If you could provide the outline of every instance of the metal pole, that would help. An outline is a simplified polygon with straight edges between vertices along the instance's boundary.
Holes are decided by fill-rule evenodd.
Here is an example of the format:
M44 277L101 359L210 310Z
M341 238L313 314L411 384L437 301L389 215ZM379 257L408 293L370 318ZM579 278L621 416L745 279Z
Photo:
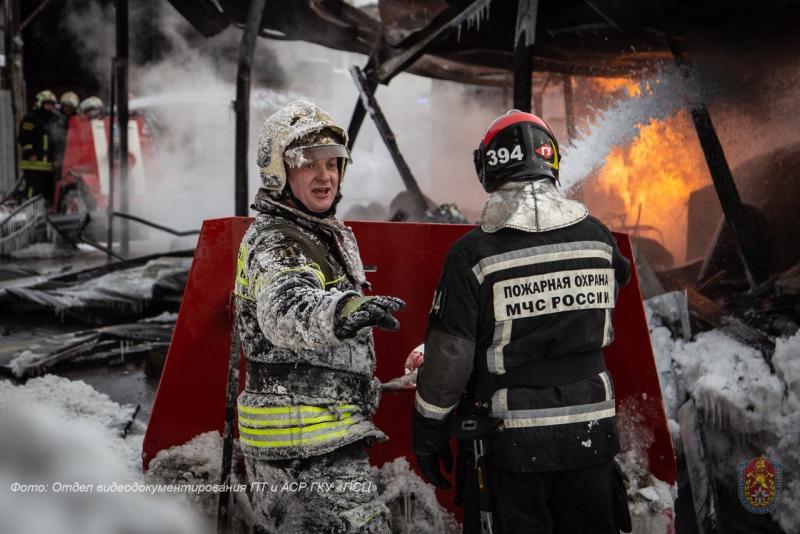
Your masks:
M515 40L514 100L514 108L527 112L531 112L532 84L532 70L533 48L535 41L536 24L538 5L538 0L518 0Z
M110 107L108 125L108 145L107 149L109 173L109 188L107 200L107 250L113 251L113 231L115 182L114 177L114 173L115 167L114 162L115 146L114 133L115 129L116 85L116 60L112 59L111 79L109 95L109 101ZM114 255L109 253L109 262Z
M364 107L370 114L400 174L402 179L416 206L420 216L427 210L427 202L412 173L400 151L394 135L373 94L368 90L368 83L361 69L357 66L351 66L350 72L354 80Z
M116 49L117 53L116 62L117 69L116 80L117 92L116 90L120 139L119 162L120 194L120 212L129 213L128 166L128 121L129 117L128 104L128 0L116 0ZM129 257L129 221L122 219L121 224L121 231L120 254L125 257Z
M751 289L767 280L769 276L764 262L759 253L755 238L745 219L742 203L722 147L705 103L696 99L690 103L690 112L724 215L737 243L745 268L745 272ZM692 77L691 67L682 54L674 39L670 38L669 43L677 64L684 78L688 80Z
M266 0L252 0L243 36L240 47L237 77L237 90L234 105L236 116L235 165L235 215L245 217L248 213L248 184L247 161L249 137L249 106L252 65L256 42L262 19Z

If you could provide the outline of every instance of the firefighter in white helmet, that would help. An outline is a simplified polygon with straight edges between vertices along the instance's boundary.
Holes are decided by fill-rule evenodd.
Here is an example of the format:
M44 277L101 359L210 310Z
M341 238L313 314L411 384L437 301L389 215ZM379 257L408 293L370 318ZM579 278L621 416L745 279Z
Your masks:
M353 233L334 217L344 171L350 159L346 132L315 104L299 100L266 119L258 144L258 161L262 183L252 207L259 213L241 241L236 277L237 323L247 359L247 384L238 401L239 435L249 481L269 483L252 494L257 532L389 532L387 507L380 501L365 449L370 440L386 438L370 419L379 402L380 382L374 377L375 361L371 327L396 330L400 323L391 315L405 305L399 298L362 295L368 286ZM271 492L269 484L283 485L297 483L304 489L297 492Z
M61 95L60 100L60 107L62 115L68 118L76 114L79 106L79 97L75 92L71 91L67 91Z
M78 116L94 119L101 118L104 113L104 105L102 100L96 96L90 96L83 100L78 107Z
M52 130L54 156L55 178L57 183L62 174L62 165L66 148L66 143L68 130L71 117L76 116L79 103L79 98L77 94L71 91L67 91L60 96L59 103L59 110L58 119L54 123Z

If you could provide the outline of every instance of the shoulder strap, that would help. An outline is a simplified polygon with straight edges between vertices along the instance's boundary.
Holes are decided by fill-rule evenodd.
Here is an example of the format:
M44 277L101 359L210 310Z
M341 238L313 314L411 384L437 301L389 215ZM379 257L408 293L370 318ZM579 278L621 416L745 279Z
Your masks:
M297 228L285 223L277 222L268 225L267 230L279 232L286 235L294 241L298 243L306 256L317 265L327 281L333 280L336 276L327 258L327 249L323 246L311 239L305 234Z

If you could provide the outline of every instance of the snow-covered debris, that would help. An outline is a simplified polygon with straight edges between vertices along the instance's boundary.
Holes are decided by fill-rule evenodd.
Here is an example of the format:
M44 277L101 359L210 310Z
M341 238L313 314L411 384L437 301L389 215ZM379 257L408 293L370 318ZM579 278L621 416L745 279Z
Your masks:
M47 242L31 244L20 250L13 252L10 256L16 259L30 259L53 258L63 258L70 257L76 254L77 249L59 244Z
M199 435L183 445L173 447L160 451L150 463L146 477L147 481L153 484L218 484L220 480L220 474L223 442L219 432L211 431ZM210 517L216 517L219 494L212 492L186 492L180 494L182 499L186 500L195 508Z
M674 503L678 489L651 475L647 467L646 451L632 449L619 454L616 459L626 479L628 502L634 534L647 534L661 532L670 532L668 526L672 524L674 516Z
M70 314L80 317L87 309L102 310L139 314L154 297L156 287L165 287L169 289L176 289L176 277L184 282L191 264L191 258L175 257L161 257L148 261L145 265L111 272L104 275L77 283L44 288L20 287L12 287L5 289L4 299L14 298L39 307L52 310L60 316ZM183 288L180 282L178 289Z
M720 487L730 494L736 495L738 464L764 454L772 463L781 463L783 476L781 502L771 514L786 532L800 531L800 452L800 332L789 338L778 338L772 361L776 374L772 374L761 352L738 342L721 331L714 330L697 334L692 341L676 340L662 324L659 315L648 309L651 339L660 376L665 406L673 435L677 425L677 409L689 398L693 399L705 420L704 427L712 471Z
M83 382L49 376L29 381L25 386L15 386L8 382L0 382L0 522L3 532L34 534L101 534L114 533L147 534L204 533L204 526L193 514L170 499L149 495L140 471L141 438L120 438L119 424L130 416L129 409L118 405Z
M461 531L460 526L452 515L440 505L436 498L433 486L425 482L416 475L404 457L400 457L384 464L378 471L378 483L381 501L385 503L391 512L393 532L415 534L454 534Z

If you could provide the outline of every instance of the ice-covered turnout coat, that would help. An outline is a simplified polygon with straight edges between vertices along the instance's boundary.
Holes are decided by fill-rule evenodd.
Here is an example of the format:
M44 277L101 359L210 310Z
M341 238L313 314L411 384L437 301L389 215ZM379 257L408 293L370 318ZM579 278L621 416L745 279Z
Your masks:
M370 420L379 402L380 382L374 378L375 358L371 329L362 329L354 338L341 340L333 332L338 303L347 297L360 295L367 284L355 239L350 229L332 218L320 219L273 201L265 195L259 195L255 206L259 213L247 231L240 246L235 284L237 299L237 323L247 362L246 386L238 400L240 443L246 457L265 459L303 458L322 454L364 438L385 438Z
M613 341L611 317L618 288L629 281L630 263L621 255L610 232L579 203L563 198L549 179L507 184L490 195L479 226L456 242L447 255L430 313L425 360L418 377L415 409L427 419L444 421L459 404L466 389L469 399L484 397L490 415L502 421L488 438L492 459L500 466L514 471L546 471L584 467L610 459L619 450L612 380L605 367L602 348Z

